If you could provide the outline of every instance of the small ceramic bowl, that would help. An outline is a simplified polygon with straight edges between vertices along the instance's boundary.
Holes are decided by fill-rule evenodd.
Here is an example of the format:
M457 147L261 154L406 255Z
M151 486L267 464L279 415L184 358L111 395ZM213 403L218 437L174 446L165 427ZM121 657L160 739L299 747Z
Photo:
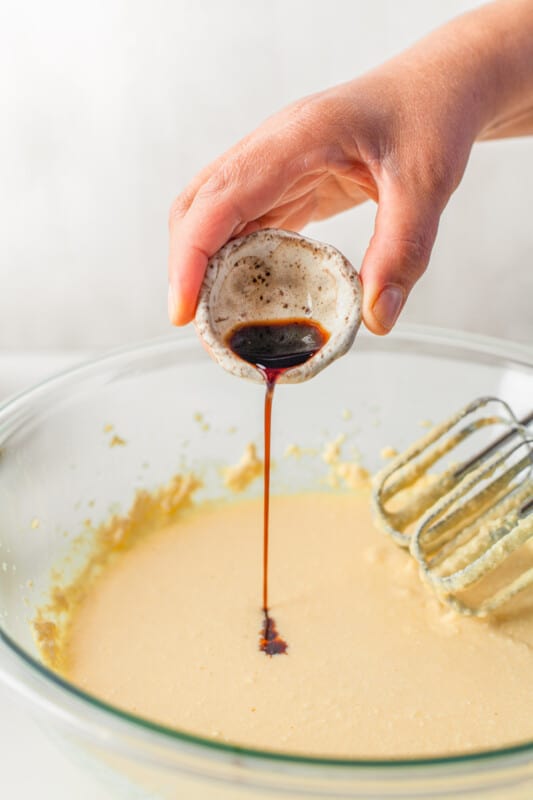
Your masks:
M327 342L314 356L304 363L286 370L280 378L281 383L298 383L309 379L350 349L361 321L362 287L357 271L340 252L331 246L282 230L266 229L230 241L210 259L200 294L195 320L196 329L211 356L226 370L237 376L256 381L264 380L255 366L236 355L229 347L228 341L234 329L245 324L300 320L315 321L330 335Z

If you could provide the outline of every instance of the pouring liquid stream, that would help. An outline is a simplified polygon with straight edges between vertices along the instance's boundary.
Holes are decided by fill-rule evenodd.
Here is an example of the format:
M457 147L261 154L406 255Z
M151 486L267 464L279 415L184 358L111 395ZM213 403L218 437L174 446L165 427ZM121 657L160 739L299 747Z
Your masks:
M228 336L228 344L234 353L244 360L254 365L264 378L266 385L264 412L264 484L263 507L263 575L262 598L263 625L260 637L260 649L269 656L287 652L287 644L278 633L274 619L270 616L268 601L270 486L272 405L276 383L285 371L308 361L322 348L329 338L329 334L316 322L306 319L290 319L244 324L237 327Z

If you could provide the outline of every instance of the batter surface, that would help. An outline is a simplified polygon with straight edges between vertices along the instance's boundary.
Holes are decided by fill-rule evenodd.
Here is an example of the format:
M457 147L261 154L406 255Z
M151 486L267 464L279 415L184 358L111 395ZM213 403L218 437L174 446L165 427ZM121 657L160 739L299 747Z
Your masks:
M419 580L413 560L373 527L367 494L314 493L272 498L270 607L281 636L288 642L288 653L269 657L258 649L261 624L261 499L186 509L173 524L141 537L104 567L71 608L59 662L66 677L88 691L134 713L197 734L254 747L336 757L391 757L454 753L510 744L533 737L533 614L526 604L516 615L490 622L461 618L443 609Z

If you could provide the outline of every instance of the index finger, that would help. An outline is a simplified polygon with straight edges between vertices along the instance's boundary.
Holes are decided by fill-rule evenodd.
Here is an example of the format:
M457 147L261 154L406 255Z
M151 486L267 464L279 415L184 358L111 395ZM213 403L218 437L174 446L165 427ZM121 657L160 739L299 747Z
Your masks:
M306 171L312 166L308 153L302 154L302 143L282 135L263 137L252 144L247 143L217 163L209 177L199 187L184 213L179 213L170 219L169 276L169 316L174 325L190 323L194 315L198 296L209 258L233 236L250 223L261 218L279 203L284 193L302 172L302 164Z

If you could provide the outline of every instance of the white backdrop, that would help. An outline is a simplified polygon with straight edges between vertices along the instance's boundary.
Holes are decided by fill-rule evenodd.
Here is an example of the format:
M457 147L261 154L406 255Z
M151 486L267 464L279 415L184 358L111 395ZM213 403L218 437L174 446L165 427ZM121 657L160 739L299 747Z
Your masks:
M330 0L320 3L315 0L149 0L77 0L3 0L0 9L0 96L3 114L0 129L0 347L5 348L104 348L169 331L166 313L167 212L172 198L203 165L273 111L296 97L355 75L391 55L444 20L478 4L464 0ZM446 210L430 271L415 292L402 319L477 331L532 342L533 234L531 200L533 181L533 140L529 139L477 145L464 181ZM358 266L370 235L375 208L369 204L307 231L339 247Z

